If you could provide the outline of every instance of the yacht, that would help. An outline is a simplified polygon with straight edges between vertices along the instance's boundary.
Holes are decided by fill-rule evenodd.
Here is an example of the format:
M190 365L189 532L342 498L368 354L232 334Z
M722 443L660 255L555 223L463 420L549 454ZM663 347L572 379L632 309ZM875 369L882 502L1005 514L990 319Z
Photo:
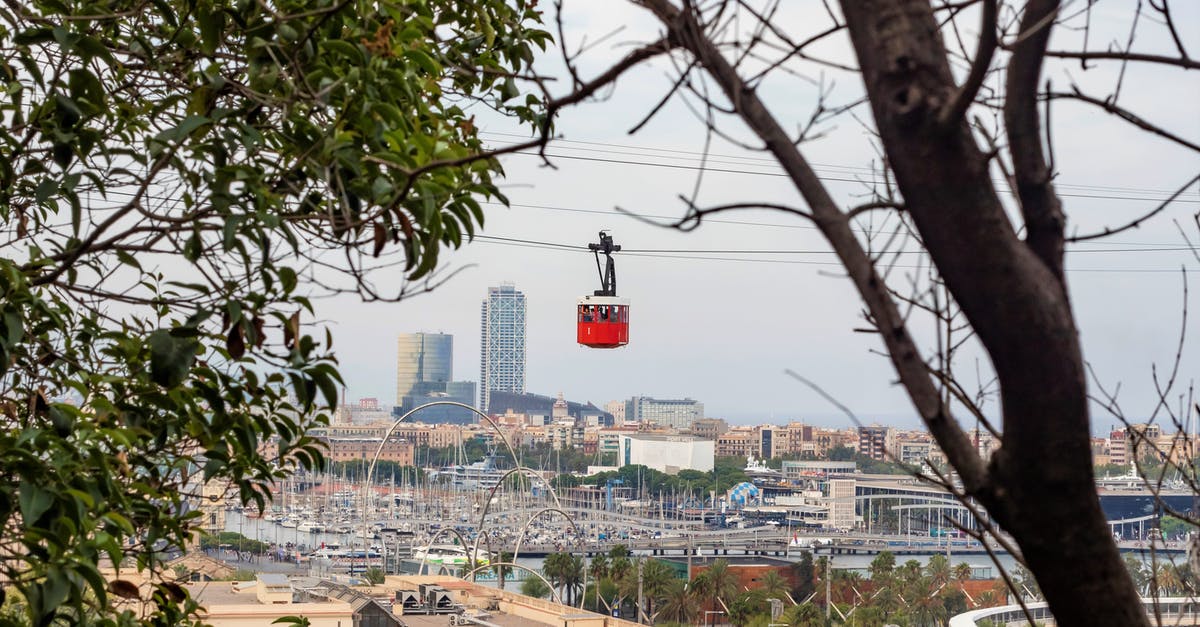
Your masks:
M464 465L445 466L434 474L436 479L445 481L456 489L461 490L490 490L496 486L505 475L505 471L497 469L495 463L496 457L494 451L489 453L483 460Z
M427 547L423 546L413 548L412 559L419 562L423 561L428 564L447 565L465 565L469 560L470 553L468 549L455 545L432 545ZM483 565L490 563L490 557L487 551L481 548L476 553L475 564Z

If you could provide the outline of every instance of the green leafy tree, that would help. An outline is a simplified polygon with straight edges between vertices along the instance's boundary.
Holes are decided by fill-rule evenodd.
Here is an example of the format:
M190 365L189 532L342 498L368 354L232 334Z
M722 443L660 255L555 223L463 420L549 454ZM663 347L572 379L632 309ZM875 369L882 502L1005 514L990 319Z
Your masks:
M551 588L544 582L540 579L535 577L531 577L522 581L520 588L520 594L527 596L542 599L550 597L552 592Z
M6 4L0 11L0 220L15 239L0 252L0 481L0 579L23 600L24 621L32 623L108 621L115 596L141 597L152 606L144 619L169 625L188 621L196 607L173 582L153 583L149 596L119 577L110 585L97 568L103 559L123 572L161 573L164 560L192 539L202 514L194 506L207 483L260 510L290 472L323 466L323 446L306 432L327 422L341 382L328 333L315 333L312 295L355 292L369 299L398 299L435 275L441 249L469 241L483 220L480 200L503 199L494 181L500 165L484 148L468 109L480 103L545 129L548 122L539 97L519 97L516 80L548 40L532 2L358 0L209 1L49 0ZM404 272L374 273L371 268L398 265Z
M382 568L376 566L368 568L363 574L363 577L365 581L372 585L378 585L383 583L386 579L386 575Z
M811 551L805 551L801 553L799 560L793 566L795 574L796 585L792 590L792 596L797 602L801 602L810 597L815 590L815 572L813 560L813 556Z
M791 627L825 627L827 624L824 615L818 607L811 603L802 603L786 609L781 617L781 622L787 623Z
M749 590L738 594L728 605L728 617L731 623L736 626L746 625L755 618L764 615L769 617L770 607L766 597L761 590Z

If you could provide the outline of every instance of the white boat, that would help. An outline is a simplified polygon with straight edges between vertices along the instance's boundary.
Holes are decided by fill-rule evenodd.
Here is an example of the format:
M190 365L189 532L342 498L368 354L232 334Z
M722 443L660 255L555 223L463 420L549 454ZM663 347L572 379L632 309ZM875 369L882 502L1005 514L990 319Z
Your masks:
M445 565L467 565L469 553L468 549L455 545L433 545L428 547L413 547L412 558L417 562L423 561L428 564ZM487 551L481 548L476 553L475 564L483 565L490 563L490 557Z
M298 528L298 522L293 518L289 517L285 517L279 521L280 525L285 528Z
M496 468L495 461L496 457L494 452L489 452L483 460L464 465L447 466L434 473L434 478L439 481L443 481L459 490L490 490L496 486L507 472Z
M303 520L297 524L297 530L301 532L312 533L319 533L323 531L323 528L321 524L315 521L309 520Z

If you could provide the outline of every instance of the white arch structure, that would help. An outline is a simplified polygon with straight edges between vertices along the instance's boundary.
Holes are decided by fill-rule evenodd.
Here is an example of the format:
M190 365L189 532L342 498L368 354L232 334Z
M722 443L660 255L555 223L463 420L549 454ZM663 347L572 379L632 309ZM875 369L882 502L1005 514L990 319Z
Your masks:
M579 535L579 531L574 521L561 507L561 502L553 485L540 476L537 472L521 465L515 450L497 423L491 417L472 406L454 401L434 401L419 406L400 416L385 433L373 456L367 471L363 497L364 505L363 537L365 551L366 547L366 515L370 509L370 502L367 496L373 484L374 469L387 441L394 433L400 424L419 411L432 406L453 406L471 411L488 424L497 434L510 454L516 467L506 472L492 489L482 512L475 542L472 546L470 558L473 562L477 554L480 537L485 536L484 529L487 514L496 491L509 476L518 472L532 474L544 482L555 503L555 508L546 508L537 512L526 521L518 540L517 551L530 523L547 511L555 511L564 516ZM429 547L445 531L453 532L465 548L467 544L461 533L451 527L445 527L437 531L426 546L426 554L423 558L420 569L424 569ZM515 564L499 562L498 566L513 566L534 574L549 586L560 604L562 600L547 580L540 574L526 567ZM480 569L492 567L490 563L486 566L473 568L462 576L464 580L469 576L473 577ZM585 591L587 583L588 560L585 551L583 584ZM582 608L584 594L581 594L579 603ZM486 546L491 554L490 539Z

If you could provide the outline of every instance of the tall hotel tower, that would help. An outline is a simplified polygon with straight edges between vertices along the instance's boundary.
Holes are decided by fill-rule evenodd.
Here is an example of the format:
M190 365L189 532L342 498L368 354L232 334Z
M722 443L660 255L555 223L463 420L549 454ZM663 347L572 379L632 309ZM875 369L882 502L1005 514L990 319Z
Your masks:
M516 289L514 284L506 283L498 287L489 287L487 298L481 304L481 349L480 410L489 412L490 391L494 390L518 393L525 393L525 366L526 304L525 295Z

